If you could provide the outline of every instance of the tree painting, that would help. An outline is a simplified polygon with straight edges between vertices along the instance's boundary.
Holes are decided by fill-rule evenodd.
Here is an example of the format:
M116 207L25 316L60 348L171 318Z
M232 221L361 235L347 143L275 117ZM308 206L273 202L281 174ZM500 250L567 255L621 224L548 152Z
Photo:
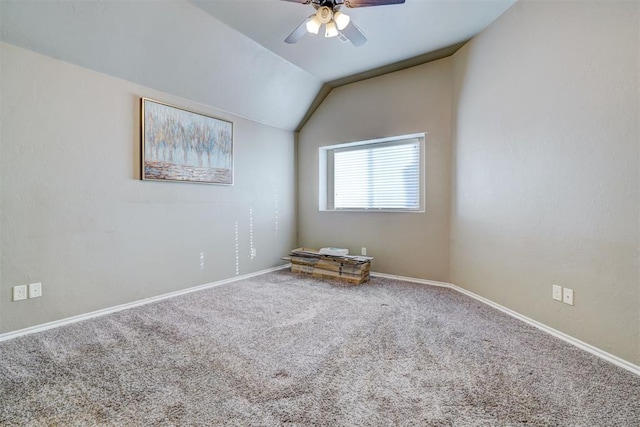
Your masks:
M233 156L232 123L222 120L187 111L142 97L143 179L181 181L222 184L233 184Z

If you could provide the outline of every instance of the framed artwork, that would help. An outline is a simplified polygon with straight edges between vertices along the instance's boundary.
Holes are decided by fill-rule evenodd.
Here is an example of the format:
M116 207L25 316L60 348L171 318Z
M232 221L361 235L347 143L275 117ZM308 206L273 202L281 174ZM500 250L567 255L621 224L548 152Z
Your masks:
M141 119L142 165L141 180L151 180L233 185L233 126L231 122L200 114L147 98L141 98Z

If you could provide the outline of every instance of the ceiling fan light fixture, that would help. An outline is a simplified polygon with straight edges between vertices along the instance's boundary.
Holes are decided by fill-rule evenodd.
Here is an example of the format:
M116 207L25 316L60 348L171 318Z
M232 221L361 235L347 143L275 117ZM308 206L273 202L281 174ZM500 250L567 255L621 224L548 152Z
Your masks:
M329 38L330 37L334 37L338 35L338 29L336 26L336 22L332 21L326 24L326 28L325 37Z
M343 30L349 24L350 20L350 16L347 15L341 12L338 11L334 13L334 20L338 30Z
M311 19L307 21L306 26L307 30L309 33L318 34L320 28L322 24L316 15L314 15Z
M332 21L333 17L333 13L332 9L326 6L322 6L317 10L316 15L316 19L323 24L327 24Z
M351 20L350 16L340 11L343 7L352 8L379 6L399 4L403 4L407 0L281 0L284 1L298 3L312 6L315 10L314 14L309 16L293 30L294 31L285 38L284 42L288 44L294 44L301 40L307 32L318 35L321 30L324 30L324 37L329 38L338 36L344 42L349 41L353 46L358 47L364 45L367 41L366 37L356 24Z

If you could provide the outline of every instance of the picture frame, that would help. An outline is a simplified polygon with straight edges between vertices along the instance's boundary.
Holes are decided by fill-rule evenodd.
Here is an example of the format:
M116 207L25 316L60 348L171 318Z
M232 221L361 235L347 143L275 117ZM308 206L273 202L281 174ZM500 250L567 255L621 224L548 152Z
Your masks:
M233 122L202 114L148 98L141 97L141 180L184 182L208 184L233 185Z

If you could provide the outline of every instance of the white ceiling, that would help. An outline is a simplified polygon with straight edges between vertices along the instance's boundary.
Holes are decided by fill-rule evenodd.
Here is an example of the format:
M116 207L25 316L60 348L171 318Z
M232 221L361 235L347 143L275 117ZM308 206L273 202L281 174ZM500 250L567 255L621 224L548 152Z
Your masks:
M487 26L513 4L517 0L406 0L406 4L358 8L342 8L367 36L368 41L364 46L355 47L350 43L345 43L336 38L327 39L320 35L307 34L296 44L287 44L283 41L304 19L315 11L312 6L279 0L189 0L206 12L257 42L269 50L313 75L324 82L328 82L422 55L468 40Z
M484 28L516 0L409 0L401 5L345 9L369 38L369 42L361 47L309 34L293 46L283 42L289 33L314 11L312 6L278 0L176 0L154 1L55 0L45 1L0 0L0 41L8 43L128 81L286 130L300 129L309 116L335 86L422 62L433 56L432 52L467 40ZM410 59L414 59L379 71L375 68ZM140 97L147 92L141 89Z
M48 0L44 1L0 0L0 41L140 85L135 91L137 97L146 96L173 103L161 94L173 95L242 117L282 129L293 130L297 128L322 86L319 79L277 55L185 0L140 1L136 0L113 1L97 0ZM209 112L218 117L227 117L221 114ZM55 84L55 76L50 80Z

